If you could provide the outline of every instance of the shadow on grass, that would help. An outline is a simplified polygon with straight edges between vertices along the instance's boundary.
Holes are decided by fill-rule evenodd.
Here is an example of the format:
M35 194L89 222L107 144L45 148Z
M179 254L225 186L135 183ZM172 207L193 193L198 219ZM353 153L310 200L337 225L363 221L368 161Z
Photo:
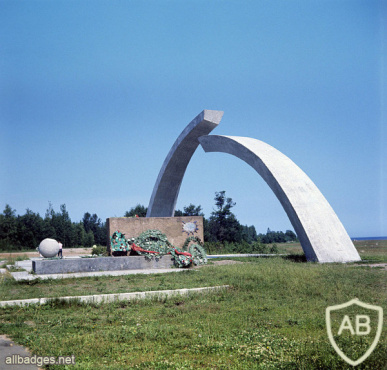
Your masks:
M293 255L282 256L283 259L298 263L302 263L307 262L306 256L303 254L291 254Z

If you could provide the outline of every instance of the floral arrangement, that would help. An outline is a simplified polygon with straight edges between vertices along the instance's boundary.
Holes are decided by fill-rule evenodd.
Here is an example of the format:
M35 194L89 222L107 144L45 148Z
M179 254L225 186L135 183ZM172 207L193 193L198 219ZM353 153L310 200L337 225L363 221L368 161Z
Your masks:
M92 256L96 257L99 256L107 256L107 253L106 246L101 246L93 245L92 250Z
M206 264L208 260L207 255L204 248L204 245L200 238L196 236L192 236L187 238L182 248L185 251L189 250L189 252L193 257L193 264L195 265L199 265ZM194 242L194 244L189 245L191 244L189 243Z
M128 255L131 249L131 245L128 242L125 237L125 235L118 231L115 231L111 237L110 240L111 249L111 253L116 252L126 252Z
M134 251L140 255L144 255L148 260L153 258L158 259L165 255L169 254L173 257L175 265L178 267L188 267L192 265L201 265L207 263L207 256L200 238L194 237L187 238L183 246L183 250L181 250L170 243L165 234L158 230L147 230L139 235L138 237L127 240L125 238L122 234L117 231L111 236L118 236L121 242L129 246L130 250ZM199 244L190 244L191 240ZM189 249L189 251L187 250L189 245Z

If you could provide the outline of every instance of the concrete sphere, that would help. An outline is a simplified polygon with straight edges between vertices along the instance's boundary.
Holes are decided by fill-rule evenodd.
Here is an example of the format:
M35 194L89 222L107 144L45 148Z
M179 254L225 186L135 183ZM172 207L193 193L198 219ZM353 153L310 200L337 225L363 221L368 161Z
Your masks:
M58 254L59 248L59 244L56 240L48 238L45 238L40 244L38 249L40 253L43 257L48 258L54 257Z

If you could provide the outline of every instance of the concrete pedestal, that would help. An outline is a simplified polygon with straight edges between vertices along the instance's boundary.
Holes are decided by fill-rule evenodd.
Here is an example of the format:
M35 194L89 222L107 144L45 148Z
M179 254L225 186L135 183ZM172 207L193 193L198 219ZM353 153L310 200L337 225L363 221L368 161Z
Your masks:
M87 272L110 271L150 269L165 269L173 267L173 258L169 255L165 255L157 261L154 259L150 260L146 260L144 256L114 257L77 258L72 258L48 260L36 260L32 261L32 268L35 274L47 274L69 273L80 272Z

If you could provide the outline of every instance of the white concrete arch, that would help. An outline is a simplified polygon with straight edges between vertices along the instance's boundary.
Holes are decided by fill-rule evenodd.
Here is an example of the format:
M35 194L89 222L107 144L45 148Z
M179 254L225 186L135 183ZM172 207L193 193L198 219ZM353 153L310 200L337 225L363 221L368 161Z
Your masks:
M304 172L292 161L286 156L271 146L259 140L243 137L212 135L199 137L200 144L206 152L222 152L231 154L241 159L253 167L266 182L277 197L288 216L297 234L308 261L329 262L348 262L361 260L359 255L341 222L325 198L316 186Z
M191 121L179 136L170 150L162 166L155 184L148 208L146 217L173 217L180 188L186 169L192 156L199 144L198 138L203 135L208 135L219 123L223 115L223 111L203 110L200 114Z
M168 154L163 164L155 184L148 208L147 217L173 217L176 203L180 188L186 169L193 154L200 143L206 152L222 152L231 154L243 160L256 170L266 182L277 197L288 216L296 232L306 256L309 261L327 262L342 262L359 261L360 257L342 224L328 202L308 176L293 162L286 156L266 143L252 138L214 135L208 135L219 123L223 115L223 111L204 110L184 129L175 142Z

